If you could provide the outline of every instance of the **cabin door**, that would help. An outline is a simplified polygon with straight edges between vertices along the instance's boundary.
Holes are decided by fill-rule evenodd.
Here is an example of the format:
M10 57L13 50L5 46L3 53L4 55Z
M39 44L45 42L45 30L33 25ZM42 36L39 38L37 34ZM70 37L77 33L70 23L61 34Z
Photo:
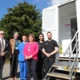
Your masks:
M77 30L77 19L75 18L71 18L71 40L73 38ZM72 49L73 49L76 41L75 39L72 44ZM76 48L73 53L75 54L76 52Z

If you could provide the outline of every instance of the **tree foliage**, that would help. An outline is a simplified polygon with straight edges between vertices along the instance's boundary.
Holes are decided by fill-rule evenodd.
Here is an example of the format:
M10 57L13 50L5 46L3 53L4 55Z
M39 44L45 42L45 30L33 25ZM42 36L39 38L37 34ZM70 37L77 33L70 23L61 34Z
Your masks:
M12 36L15 31L18 31L20 35L20 38L23 34L28 35L29 33L33 33L37 38L38 36L38 34L41 33L41 15L39 10L37 10L35 5L29 4L25 2L23 3L18 3L18 5L13 7L14 8L8 8L8 14L6 14L5 13L4 18L1 19L0 24L0 30L4 30L6 34L6 38L8 39Z

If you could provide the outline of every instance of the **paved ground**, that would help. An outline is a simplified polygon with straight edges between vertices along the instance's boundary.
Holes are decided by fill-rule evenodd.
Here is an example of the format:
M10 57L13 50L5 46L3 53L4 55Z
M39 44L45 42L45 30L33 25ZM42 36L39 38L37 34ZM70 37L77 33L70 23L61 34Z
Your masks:
M7 63L5 63L3 71L3 80L10 80L9 75L10 70L10 66L9 62ZM19 67L18 69L18 74L17 75L18 79L16 80L20 80L19 77ZM75 80L80 80L80 78L79 78ZM60 78L60 80L61 80L61 79Z
M10 80L10 76L9 78L10 72L10 66L9 62L7 63L5 63L3 70L3 80ZM17 77L18 77L17 80L20 80L19 75L19 68L18 66ZM31 80L33 80L32 78Z
M10 72L9 74L10 70L10 64L9 63L5 63L3 70L3 80L9 80L9 76ZM18 71L18 75L17 75L19 78L19 68ZM20 78L16 79L19 80L19 79Z

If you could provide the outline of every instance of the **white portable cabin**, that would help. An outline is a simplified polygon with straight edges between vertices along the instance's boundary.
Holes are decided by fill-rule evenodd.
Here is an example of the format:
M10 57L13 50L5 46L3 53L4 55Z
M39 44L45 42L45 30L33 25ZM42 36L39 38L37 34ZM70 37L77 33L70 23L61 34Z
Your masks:
M60 50L59 51L60 54L58 55L61 57L69 57L69 54L68 54L65 56L64 54L66 51L71 41L77 30L78 30L79 34L80 32L80 0L66 0L66 1L59 3L43 9L42 14L42 32L44 35L46 41L47 39L46 33L49 31L51 31L53 35L53 39L57 41L59 45ZM79 36L79 41L80 41L80 34ZM80 46L80 42L79 42L79 46ZM79 56L77 57L80 57L80 53ZM73 56L73 55L74 54L70 55Z

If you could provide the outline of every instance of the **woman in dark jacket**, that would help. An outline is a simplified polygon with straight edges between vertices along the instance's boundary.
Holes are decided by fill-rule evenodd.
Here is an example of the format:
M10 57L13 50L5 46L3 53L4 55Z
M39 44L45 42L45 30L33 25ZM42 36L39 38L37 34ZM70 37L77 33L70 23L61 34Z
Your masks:
M43 34L39 34L39 42L38 40L39 50L38 57L37 70L38 80L42 80L42 68L44 55L42 52L43 45L44 41L44 35Z

